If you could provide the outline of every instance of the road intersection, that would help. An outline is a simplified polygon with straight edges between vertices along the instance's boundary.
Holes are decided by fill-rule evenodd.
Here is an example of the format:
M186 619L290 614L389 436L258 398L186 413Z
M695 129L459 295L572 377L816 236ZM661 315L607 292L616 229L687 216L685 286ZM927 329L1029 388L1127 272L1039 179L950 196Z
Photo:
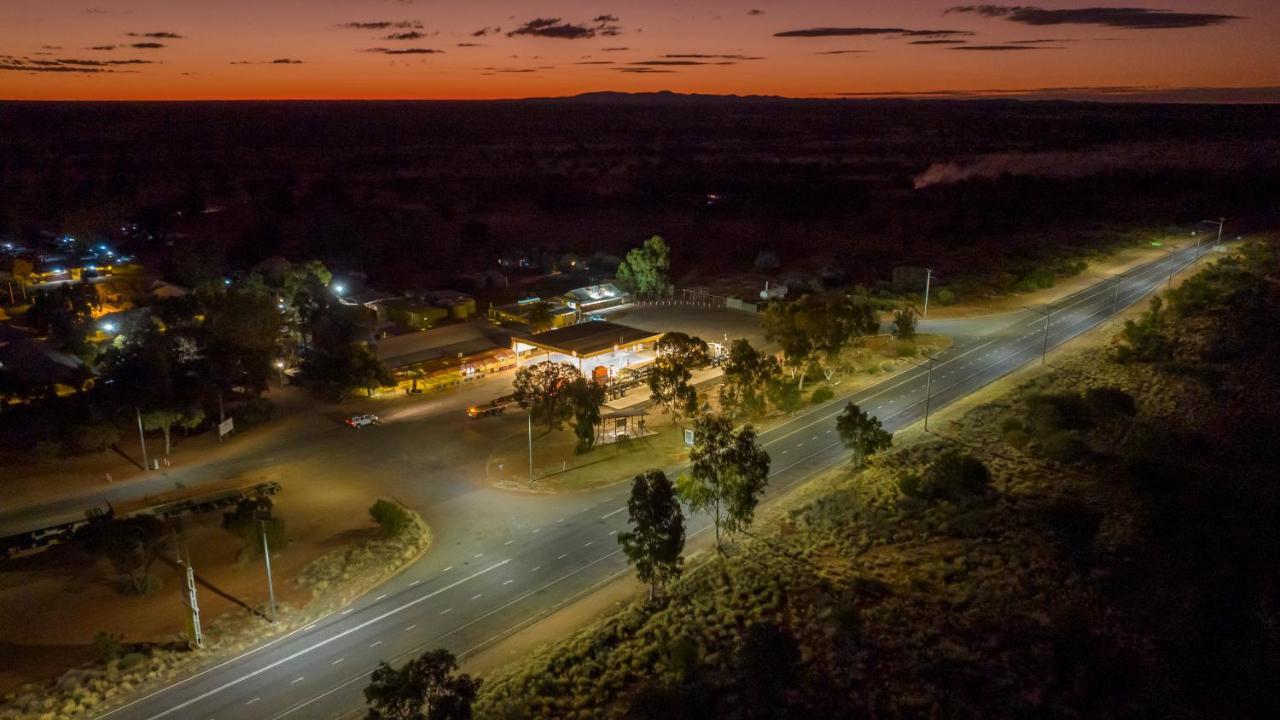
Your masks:
M360 707L368 675L380 661L400 662L421 650L443 647L465 657L528 625L629 571L616 542L616 534L626 529L625 501L628 489L620 485L579 496L562 511L533 515L446 554L434 552L368 596L308 626L99 717L134 720L166 718L324 718L341 716ZM760 438L773 460L769 493L775 495L848 458L835 429L835 417L849 400L873 413L893 432L922 418L929 388L928 406L936 410L1039 358L1045 343L1045 315L1031 310L985 320L989 333L944 351L933 365L931 381L926 367L914 366L877 385L811 409L761 434ZM1181 250L1061 299L1053 305L1048 322L1047 347L1060 345L1148 295L1165 281L1171 263L1186 264L1194 259L1190 250ZM688 532L692 537L710 530L707 517L688 517Z

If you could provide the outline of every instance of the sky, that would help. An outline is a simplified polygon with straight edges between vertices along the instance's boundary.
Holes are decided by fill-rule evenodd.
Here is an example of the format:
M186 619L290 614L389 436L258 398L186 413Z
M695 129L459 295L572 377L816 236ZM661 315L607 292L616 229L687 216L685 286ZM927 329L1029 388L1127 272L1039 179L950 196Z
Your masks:
M1122 0L1116 5L1060 0L1033 6L957 4L961 0L382 0L4 0L0 4L0 100L349 99L478 99L562 96L595 91L650 91L802 97L940 96L1195 101L1280 101L1280 1L1268 0Z

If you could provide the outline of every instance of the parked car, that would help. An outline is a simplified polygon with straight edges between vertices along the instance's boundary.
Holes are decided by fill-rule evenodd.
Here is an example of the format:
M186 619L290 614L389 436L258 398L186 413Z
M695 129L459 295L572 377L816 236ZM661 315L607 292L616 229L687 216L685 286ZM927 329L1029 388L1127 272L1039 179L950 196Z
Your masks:
M346 421L347 426L357 429L362 428L366 426L379 424L379 419L377 415L371 414L362 414L349 417Z

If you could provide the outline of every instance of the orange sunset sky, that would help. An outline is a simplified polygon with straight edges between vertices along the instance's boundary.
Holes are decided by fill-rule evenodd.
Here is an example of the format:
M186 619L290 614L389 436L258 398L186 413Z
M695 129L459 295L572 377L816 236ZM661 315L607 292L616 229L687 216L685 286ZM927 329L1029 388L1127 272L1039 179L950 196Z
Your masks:
M891 94L1014 94L1035 97L1257 101L1280 100L1280 3L1273 0L1122 0L1114 5L1052 0L1036 6L960 5L954 0L737 0L616 2L612 0L215 0L3 0L0 4L0 99L247 99L500 98L558 96L601 90L757 94L821 97Z

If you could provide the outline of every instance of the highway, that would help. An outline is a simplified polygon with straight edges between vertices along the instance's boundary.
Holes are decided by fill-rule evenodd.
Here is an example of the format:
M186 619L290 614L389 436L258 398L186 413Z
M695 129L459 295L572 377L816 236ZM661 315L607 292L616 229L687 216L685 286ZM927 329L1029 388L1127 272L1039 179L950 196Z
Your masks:
M430 553L422 561L354 604L305 628L99 717L134 720L181 718L210 720L338 717L361 707L369 672L382 660L397 663L426 649L445 647L464 657L495 642L629 570L616 542L616 534L626 528L625 499L630 489L621 484L590 495L559 517L553 512L526 523L510 524L506 536L485 536L460 552ZM931 379L924 362L877 385L811 409L760 435L773 460L769 494L775 495L848 458L835 431L835 417L849 400L879 417L887 429L896 431L923 418L929 388L928 404L934 411L1033 361L1038 361L1044 348L1058 346L1139 300L1164 283L1171 269L1191 262L1193 249L1184 249L1059 300L1051 308L1047 338L1045 314L1028 310L988 322L992 332L956 345L934 360ZM709 531L710 523L704 515L687 519L690 537Z

